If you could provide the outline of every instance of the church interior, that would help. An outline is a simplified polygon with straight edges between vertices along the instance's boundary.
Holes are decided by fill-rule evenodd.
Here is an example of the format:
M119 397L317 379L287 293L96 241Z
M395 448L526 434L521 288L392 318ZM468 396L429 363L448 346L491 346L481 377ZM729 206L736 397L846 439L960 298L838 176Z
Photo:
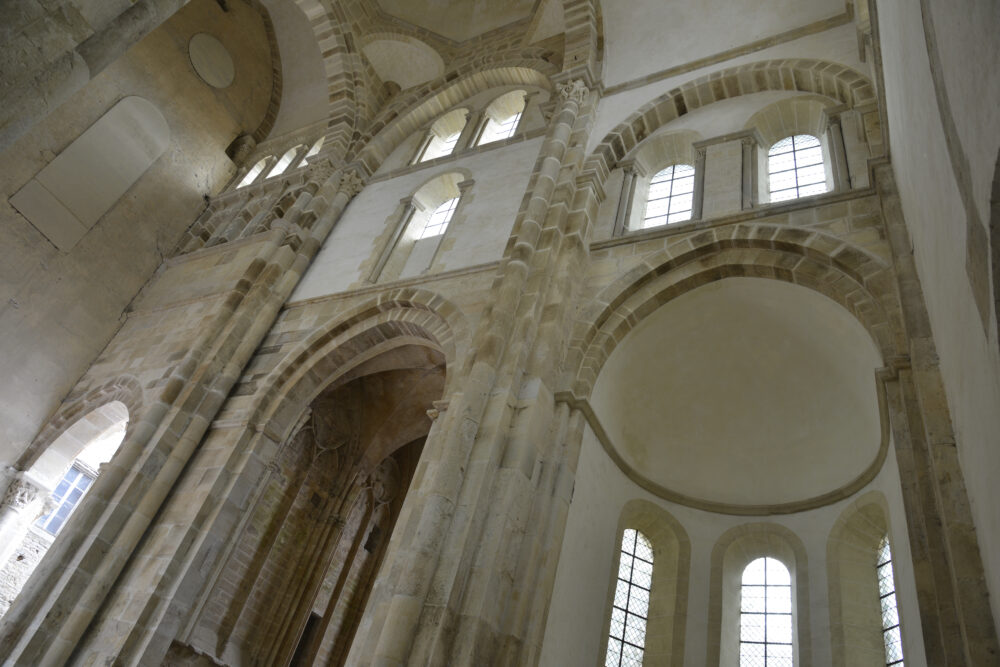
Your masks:
M0 532L0 663L7 665L353 665L689 667L981 667L1000 664L1000 75L1000 2L986 0L19 0L0 3Z

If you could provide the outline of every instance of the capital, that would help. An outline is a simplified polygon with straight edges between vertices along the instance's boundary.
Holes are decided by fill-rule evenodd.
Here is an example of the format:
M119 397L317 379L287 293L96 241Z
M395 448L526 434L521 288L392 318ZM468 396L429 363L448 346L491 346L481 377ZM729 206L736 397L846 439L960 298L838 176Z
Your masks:
M347 170L341 175L340 190L352 198L358 194L364 187L364 182L355 170Z
M3 499L3 505L10 507L14 509L21 510L36 499L40 491L38 487L33 484L22 479L15 479L10 482Z
M565 101L571 100L575 102L579 105L583 103L590 91L584 83L582 79L575 79L567 83L557 85L557 89L561 99Z

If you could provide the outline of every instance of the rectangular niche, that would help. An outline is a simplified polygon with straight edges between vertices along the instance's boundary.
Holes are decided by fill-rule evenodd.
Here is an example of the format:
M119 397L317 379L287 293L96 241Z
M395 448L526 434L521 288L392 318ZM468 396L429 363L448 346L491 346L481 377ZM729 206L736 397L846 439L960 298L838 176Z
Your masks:
M140 97L132 96L122 99L10 198L10 203L61 251L69 251L128 190L166 149L169 143L169 128L162 114L152 103Z

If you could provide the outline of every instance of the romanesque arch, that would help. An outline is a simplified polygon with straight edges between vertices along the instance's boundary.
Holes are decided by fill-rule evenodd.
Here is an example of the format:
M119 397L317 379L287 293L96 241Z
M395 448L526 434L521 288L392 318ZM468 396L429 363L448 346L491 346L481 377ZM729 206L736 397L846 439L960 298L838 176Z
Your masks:
M572 380L573 391L582 396L589 393L603 364L619 341L644 317L668 301L700 285L734 276L763 277L791 282L811 288L841 304L865 326L886 358L894 356L897 344L890 314L895 310L890 269L885 262L863 250L821 232L777 225L743 223L707 230L646 259L643 265L623 276L597 296L594 307L578 321L575 337L582 342L570 350L568 367L575 375Z
M762 61L725 69L686 83L645 104L605 136L592 152L584 169L606 174L611 171L632 149L662 126L694 110L725 99L765 91L796 91L823 95L851 107L875 101L875 92L872 83L862 74L846 66L827 61L804 59Z

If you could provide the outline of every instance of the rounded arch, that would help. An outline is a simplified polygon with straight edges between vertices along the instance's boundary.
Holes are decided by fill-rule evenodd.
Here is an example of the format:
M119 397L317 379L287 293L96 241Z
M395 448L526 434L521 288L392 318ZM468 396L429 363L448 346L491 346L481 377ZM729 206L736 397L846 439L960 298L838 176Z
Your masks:
M874 87L869 79L852 68L834 62L809 59L759 61L726 69L693 80L669 91L641 107L604 137L587 159L589 169L600 174L607 174L640 142L671 121L695 109L729 98L765 91L796 91L819 94L852 108L875 100Z
M370 137L355 159L373 173L401 142L446 110L481 92L500 86L525 86L549 89L553 88L547 73L554 69L547 63L532 60L527 62L516 62L468 73L453 80L446 76L443 85L440 79L414 88L410 95L400 95L400 99L387 107L371 124Z
M339 157L348 154L358 122L358 102L356 97L358 60L358 56L348 44L343 26L349 25L340 3L324 3L319 0L293 0L309 21L322 55L326 82L328 108L325 115L328 119L325 135L324 151Z
M648 666L679 667L683 664L689 581L691 544L689 537L682 524L665 509L647 500L633 499L623 505L615 536L620 549L622 535L627 528L637 530L649 540L653 548L654 557L648 614L649 623L656 629L646 633L643 664ZM608 631L617 584L617 567L612 573L602 629L603 637L599 655L603 656L607 653Z
M763 142L762 150L766 151L769 147L778 141L791 135L806 134L818 137L822 136L827 121L826 111L837 104L832 99L819 95L799 95L774 102L759 110L748 119L744 129L757 129Z
M873 490L866 493L849 505L841 514L831 530L827 544L827 561L833 666L842 667L886 664L882 635L882 622L876 571L877 555L881 540L890 533L888 502L881 492Z
M20 471L28 471L41 482L52 481L46 487L50 489L88 442L112 425L126 419L132 424L142 412L143 393L138 380L130 376L123 376L92 389L77 398L68 398L48 421L15 464L15 468Z
M595 305L578 320L575 338L582 341L570 350L567 366L573 391L580 396L589 396L604 363L617 345L636 324L663 304L690 290L713 281L736 276L771 278L808 287L834 300L854 315L868 331L885 359L895 356L896 340L890 315L893 294L890 267L874 255L834 237L818 231L759 223L741 223L736 225L706 230L649 257L642 264L607 287L594 301Z
M293 349L273 370L266 383L269 389L259 396L253 411L260 429L279 435L279 442L288 435L304 409L318 393L340 379L349 377L350 371L373 357L402 345L416 345L438 351L443 355L446 368L458 369L468 347L468 325L459 308L438 294L418 288L400 288L355 307L327 326L318 329ZM453 372L446 375L445 396L455 382Z
M734 526L721 535L712 550L708 625L709 635L708 650L705 664L712 667L737 664L739 654L740 594L743 571L749 563L761 557L773 557L788 568L792 582L794 664L804 667L811 666L811 647L807 553L802 541L790 528L765 521Z
M380 32L368 34L359 40L361 51L383 81L393 81L403 90L437 79L444 74L445 64L440 54L425 42L415 37L397 32Z

